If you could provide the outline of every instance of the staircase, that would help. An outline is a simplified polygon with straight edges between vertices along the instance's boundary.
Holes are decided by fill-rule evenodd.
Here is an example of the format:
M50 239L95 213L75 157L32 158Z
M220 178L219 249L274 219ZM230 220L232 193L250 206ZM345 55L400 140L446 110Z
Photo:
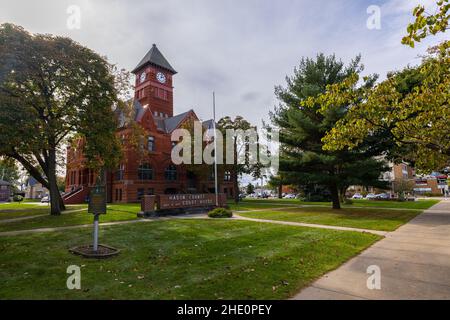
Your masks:
M81 204L85 203L86 197L87 197L89 193L89 189L87 187L81 186L66 194L62 197L65 204Z

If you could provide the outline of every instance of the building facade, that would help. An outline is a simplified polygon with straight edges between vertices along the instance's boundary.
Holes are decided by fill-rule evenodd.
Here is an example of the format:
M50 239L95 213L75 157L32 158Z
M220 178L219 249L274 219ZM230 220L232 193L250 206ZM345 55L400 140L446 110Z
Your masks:
M193 109L174 116L173 98L174 94L173 77L177 73L161 53L155 44L138 64L132 73L136 76L132 115L125 115L123 111L116 111L119 122L119 127L116 133L122 143L123 159L118 168L106 174L107 197L109 202L139 202L143 195L194 193L203 193L214 192L214 179L201 177L183 165L174 165L171 160L171 152L174 144L171 140L171 133L175 130L195 121L199 120ZM86 167L83 152L84 140L76 140L67 150L66 191L64 198L66 203L80 203L86 201L91 187L96 183L96 172ZM225 193L229 197L234 196L234 190L231 172L225 171L218 175L219 183L219 192ZM132 141L134 132L130 122L138 125L143 132L138 141ZM209 127L212 121L206 121L202 124Z
M46 188L34 178L30 176L27 181L25 189L25 198L30 199L40 199L50 194L49 193L49 192L47 188Z
M11 192L11 185L10 183L6 181L0 180L0 202L6 202L10 200Z

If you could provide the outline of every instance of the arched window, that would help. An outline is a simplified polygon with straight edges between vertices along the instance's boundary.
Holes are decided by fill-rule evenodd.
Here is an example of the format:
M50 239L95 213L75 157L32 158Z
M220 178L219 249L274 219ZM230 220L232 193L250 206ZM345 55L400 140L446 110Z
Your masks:
M224 181L231 181L231 172L229 171L225 171L224 174Z
M148 164L147 163L139 166L138 171L138 178L141 180L152 180L153 178L153 171L152 167Z
M165 179L169 181L173 181L177 180L177 170L175 166L176 165L170 165L170 166L166 168L165 173Z

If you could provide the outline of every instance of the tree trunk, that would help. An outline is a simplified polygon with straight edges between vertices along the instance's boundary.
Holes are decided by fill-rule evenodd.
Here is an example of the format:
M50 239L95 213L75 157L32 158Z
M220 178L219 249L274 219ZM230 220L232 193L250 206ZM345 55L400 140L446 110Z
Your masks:
M332 199L333 207L333 209L341 209L340 203L339 192L338 188L336 184L332 184L329 186Z
M239 189L238 176L236 172L234 172L233 183L234 181L234 191L233 196L234 194L234 199L235 203L239 203Z
M282 199L282 185L281 183L278 187L278 198L281 199Z
M48 159L48 169L47 176L49 184L51 210L50 214L56 216L61 214L61 201L62 201L58 187L57 183L56 174L56 154L55 150L49 150Z
M343 187L339 190L340 198L341 203L344 203L346 198L346 192L348 188L346 185L345 187Z

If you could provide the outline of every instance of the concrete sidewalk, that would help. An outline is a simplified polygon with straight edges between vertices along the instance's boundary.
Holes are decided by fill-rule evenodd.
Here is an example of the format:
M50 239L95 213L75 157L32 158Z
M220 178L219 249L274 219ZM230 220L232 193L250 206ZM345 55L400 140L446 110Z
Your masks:
M296 295L293 299L329 299L333 300L348 299L450 299L450 201L446 200L437 204L397 230L386 235L386 238L380 241L334 271L330 272ZM381 273L381 290L371 290L367 288L367 280L372 275L367 273L367 268L373 265L379 266Z

